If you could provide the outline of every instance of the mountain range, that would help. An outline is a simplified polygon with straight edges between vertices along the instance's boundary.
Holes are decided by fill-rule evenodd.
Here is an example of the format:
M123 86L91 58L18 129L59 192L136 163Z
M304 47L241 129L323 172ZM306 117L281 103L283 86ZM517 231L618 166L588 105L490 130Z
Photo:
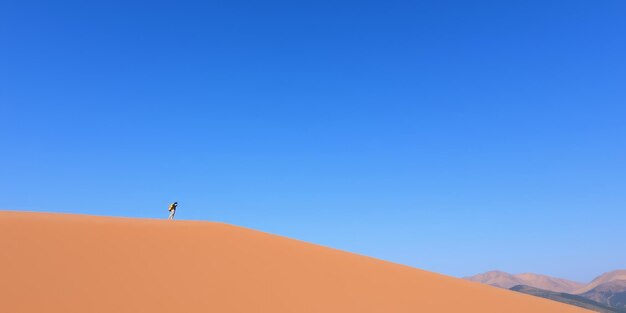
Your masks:
M594 304L587 301L581 301L582 298L597 303L596 311L601 312L626 312L626 270L621 269L605 273L597 277L590 282L585 284L564 279L531 273L515 274L511 274L500 271L492 271L464 278L468 280L525 293L592 309L588 306ZM613 309L615 311L606 311L605 308Z
M602 313L626 313L626 310L622 310L618 308L612 307L586 298L578 295L574 295L566 293L562 293L540 289L538 288L522 285L518 285L510 288L510 290L531 295L569 304Z
M572 293L577 290L584 288L585 284L564 279L551 277L546 275L542 275L530 273L524 273L515 275L500 271L492 271L470 277L466 277L467 280L474 281L506 289L519 285L524 285L551 291L560 292Z

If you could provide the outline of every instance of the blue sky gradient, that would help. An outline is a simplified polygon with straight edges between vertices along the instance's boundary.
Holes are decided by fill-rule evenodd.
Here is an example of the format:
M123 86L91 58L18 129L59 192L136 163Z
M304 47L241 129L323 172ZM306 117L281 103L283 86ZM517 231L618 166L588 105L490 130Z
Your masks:
M179 218L224 221L457 276L497 269L513 272L537 272L585 281L605 271L626 267L626 209L626 1L601 1L137 1L62 1L0 1L0 209L63 212L139 217L166 217L169 202L180 201Z

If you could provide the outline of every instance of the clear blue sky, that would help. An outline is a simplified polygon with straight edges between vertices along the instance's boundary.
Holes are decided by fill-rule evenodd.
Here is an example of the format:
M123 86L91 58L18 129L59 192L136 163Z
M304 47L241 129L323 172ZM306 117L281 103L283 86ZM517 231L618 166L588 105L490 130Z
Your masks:
M4 1L0 2L0 209L166 218L168 202L180 201L179 218L228 222L457 276L497 269L514 272L532 271L586 281L602 272L626 266L626 2L619 0L595 1L203 1Z

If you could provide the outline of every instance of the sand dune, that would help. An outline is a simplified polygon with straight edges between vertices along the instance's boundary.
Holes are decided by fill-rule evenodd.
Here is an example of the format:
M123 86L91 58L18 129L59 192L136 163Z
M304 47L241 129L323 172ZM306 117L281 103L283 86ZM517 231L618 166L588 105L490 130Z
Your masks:
M75 215L9 212L3 211L0 216L0 312L20 313L25 312L92 312L172 312L189 313L198 312L339 313L468 312L548 313L590 312L585 310L544 299L437 274L226 224L202 222L115 218Z

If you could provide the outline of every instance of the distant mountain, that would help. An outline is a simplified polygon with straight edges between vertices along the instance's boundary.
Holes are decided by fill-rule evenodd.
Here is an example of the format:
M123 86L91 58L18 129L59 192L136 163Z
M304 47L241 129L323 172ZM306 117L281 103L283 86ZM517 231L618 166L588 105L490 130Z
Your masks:
M626 280L615 280L605 283L601 284L590 290L584 293L580 294L580 296L584 297L603 304L611 307L618 308L622 309L626 311Z
M519 285L525 284L519 279L513 275L500 271L492 271L464 278L468 280L490 285L502 288L508 289L514 286Z
M614 281L622 280L626 280L626 270L616 270L614 271L608 272L601 275L592 280L590 283L579 289L572 293L578 294L582 294L603 284Z
M582 298L593 302L598 305L610 308L616 312L626 312L626 270L617 270L602 274L587 284L583 284L563 279L529 273L513 275L505 272L497 271L492 271L465 278L466 279L502 288L509 289L550 299L581 306L570 302L576 301L580 304ZM593 309L599 312L605 312L595 309Z
M603 313L624 313L626 311L618 308L613 308L581 296L564 293L555 292L524 285L518 285L509 289L511 290L556 301L564 303Z
M575 290L581 289L586 285L584 284L564 279L556 278L544 275L540 275L531 273L526 273L514 275L500 271L491 271L484 273L465 278L465 279L507 289L519 285L524 285L557 292L566 292L570 293Z

